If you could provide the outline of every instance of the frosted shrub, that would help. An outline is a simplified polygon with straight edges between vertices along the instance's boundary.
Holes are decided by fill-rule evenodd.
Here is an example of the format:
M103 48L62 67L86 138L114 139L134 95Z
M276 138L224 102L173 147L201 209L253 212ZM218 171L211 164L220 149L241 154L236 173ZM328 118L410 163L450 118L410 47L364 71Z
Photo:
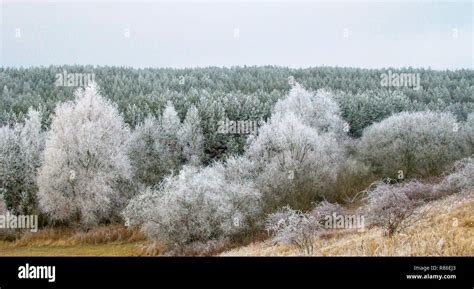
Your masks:
M237 183L241 183L243 184L247 182L251 183L256 178L257 174L257 170L256 165L254 161L244 156L231 156L226 159L225 164L225 172L226 180Z
M455 163L454 168L451 173L446 176L438 187L439 190L447 192L468 192L474 190L474 157L469 157L461 160Z
M456 121L452 115L447 113L428 112L403 112L390 117L365 129L358 147L359 156L363 161L371 166L375 174L379 176L395 178L409 178L434 175L440 174L447 166L461 156L457 134L459 133L454 129L457 125Z
M265 228L269 234L271 234L274 242L284 244L295 246L299 249L302 254L312 254L314 250L313 241L320 233L322 229L322 225L312 216L301 211L292 209L288 205L271 214L267 218L265 222Z
M434 188L434 186L430 184L425 184L420 182L416 180L413 180L406 183L393 186L398 192L406 195L410 200L415 201L429 201L437 199L443 196L442 194Z
M129 225L140 226L149 238L160 242L169 247L186 245L197 241L202 242L221 238L236 233L245 228L247 219L255 214L258 210L259 193L250 181L240 181L226 176L225 164L217 163L209 167L201 168L186 166L176 175L166 177L159 187L155 189L148 189L132 200L123 212L124 217L128 220Z
M74 101L61 104L56 107L50 130L47 136L44 154L44 162L40 169L38 180L39 190L38 194L40 207L53 221L78 221L85 226L92 226L103 220L114 217L130 196L132 192L128 185L131 175L129 161L127 155L127 143L129 136L129 132L115 106L104 99L98 94L96 86L92 84L84 90L80 89L76 92L76 97Z
M11 127L5 126L0 128L0 194L3 193L6 205L14 214L29 214L36 213L37 205L37 184L36 180L37 174L37 170L41 164L41 156L44 146L44 135L41 129L41 115L37 110L30 109L24 123L18 123Z
M372 191L368 197L368 204L366 209L369 217L371 226L375 226L383 228L386 235L391 236L407 225L406 220L411 216L412 216L416 207L419 203L419 201L409 198L403 189L403 186L394 186L387 184L381 183Z
M322 201L314 207L310 213L318 222L323 223L326 219L326 217L331 215L334 213L339 213L342 211L342 207L339 204L335 203L331 203L326 201Z
M323 233L325 230L324 224L328 216L341 211L340 205L323 201L315 206L311 212L307 213L297 210L295 210L288 206L281 208L275 212L268 215L265 221L265 230L271 235L274 242L284 244L296 246L302 254L312 254L314 250L314 239Z
M333 185L336 179L337 169L342 159L343 151L336 138L330 134L319 134L316 129L306 125L293 113L287 113L283 115L275 115L260 129L258 137L250 146L247 152L249 159L254 160L260 171L256 180L257 184L264 194L265 200L270 209L284 205L288 205L302 209L313 201L323 197L329 197L333 191Z

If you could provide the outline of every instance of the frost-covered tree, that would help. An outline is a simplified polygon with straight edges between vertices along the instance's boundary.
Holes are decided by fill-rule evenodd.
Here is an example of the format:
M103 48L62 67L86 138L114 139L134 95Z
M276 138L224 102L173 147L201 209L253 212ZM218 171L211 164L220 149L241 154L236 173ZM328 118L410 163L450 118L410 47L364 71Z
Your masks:
M332 186L336 179L337 168L341 161L343 151L336 138L329 134L320 134L314 129L302 123L298 117L291 113L283 115L274 115L271 120L262 127L256 140L252 143L247 152L248 157L255 160L261 170L256 181L262 191L269 207L287 205L297 208L303 208L319 198L330 197L332 192Z
M185 118L177 134L179 147L181 148L181 152L185 161L193 165L198 165L200 164L204 154L204 137L202 132L201 123L198 110L195 106L191 106L187 113Z
M319 133L325 133L329 132L340 135L340 134L344 134L344 122L341 117L339 107L333 98L331 93L327 90L320 89L315 94L306 90L299 84L295 84L289 93L287 97L280 100L275 104L274 113L277 114L284 115L288 113L292 113L299 118L302 123L313 128Z
M123 213L129 225L140 226L150 239L157 240L170 247L221 238L245 229L247 220L258 211L259 192L251 182L231 178L226 172L225 164L217 163L209 167L199 168L192 166L185 166L178 175L168 175L157 189L148 189L130 201Z
M451 163L461 156L461 149L458 139L457 122L451 114L426 111L427 112L403 112L390 117L365 129L362 137L358 146L358 154L363 161L371 166L375 174L386 177L397 178L411 178L419 176L426 176L439 174Z
M163 147L163 154L162 158L165 166L171 170L179 168L180 162L180 157L178 143L178 133L180 126L180 120L178 115L172 103L168 102L164 110L162 115L161 122L160 141Z
M172 104L168 103L162 115L161 119L158 119L153 116L149 116L133 131L129 146L129 154L135 179L147 186L152 186L156 185L162 180L165 175L178 171L182 164L180 146L178 136L182 135L183 142L185 137L192 137L187 129L184 129L181 134L179 118ZM190 149L185 151L190 153Z
M337 106L325 94L319 94L315 97L298 86L293 88L288 97L280 101L270 119L259 130L259 134L255 139L251 140L246 154L248 158L255 160L257 166L260 171L256 181L263 193L267 204L271 210L281 206L289 205L298 209L307 209L310 204L320 198L331 196L339 165L344 154L343 147L339 140L342 132L341 121L337 114ZM319 109L318 103L323 105Z
M129 161L127 154L127 143L129 136L129 130L123 121L115 106L100 96L97 90L97 86L93 83L85 89L77 89L74 101L63 103L56 107L50 130L47 136L44 154L44 162L40 169L38 180L39 190L38 194L40 208L53 220L79 222L85 226L94 225L104 220L109 220L117 215L131 193L129 183L131 173Z
M165 166L163 159L165 151L160 139L161 125L159 120L154 117L150 116L133 131L129 144L129 155L134 177L137 181L145 185L150 186L158 184L165 174L169 173L170 168Z
M36 213L37 205L37 184L36 180L37 174L37 170L41 163L41 155L44 145L44 136L41 127L41 114L37 111L30 108L24 122L17 123L12 127L5 126L0 128L0 194L3 193L7 208L16 214L29 214Z

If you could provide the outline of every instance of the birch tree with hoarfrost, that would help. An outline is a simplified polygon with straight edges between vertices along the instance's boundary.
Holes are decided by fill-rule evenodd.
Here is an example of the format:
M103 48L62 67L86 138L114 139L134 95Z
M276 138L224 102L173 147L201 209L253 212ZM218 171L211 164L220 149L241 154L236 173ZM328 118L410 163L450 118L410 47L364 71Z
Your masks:
M29 109L25 121L17 123L12 127L4 126L0 128L0 194L3 194L6 206L10 210L15 214L30 214L37 213L37 184L36 180L37 176L37 171L41 163L41 155L44 145L44 135L41 128L41 114L37 111L33 109Z
M75 94L75 100L58 105L46 140L43 164L40 169L38 181L39 187L38 195L40 208L54 221L71 222L79 222L86 227L94 225L104 220L109 220L114 217L125 204L131 191L128 186L131 175L131 171L127 154L127 143L129 136L129 130L123 121L115 106L100 96L96 85L92 84L86 88L77 90Z

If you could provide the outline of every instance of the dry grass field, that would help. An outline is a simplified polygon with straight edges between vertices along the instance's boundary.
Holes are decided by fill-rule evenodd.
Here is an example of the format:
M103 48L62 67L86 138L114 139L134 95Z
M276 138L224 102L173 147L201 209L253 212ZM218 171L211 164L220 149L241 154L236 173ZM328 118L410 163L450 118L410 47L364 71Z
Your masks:
M417 214L413 217L414 223L399 233L390 238L383 235L381 229L371 229L364 232L360 232L345 230L336 230L322 238L316 238L314 255L321 256L474 256L474 192L467 194L456 194L443 199L429 203L419 208ZM27 233L14 242L0 241L0 256L142 256L155 255L156 251L151 254L145 237L141 232L117 225L99 227L86 232L77 232L67 228L43 229L36 233ZM222 253L221 256L292 256L301 255L297 248L290 246L272 244L270 240L259 242Z
M113 225L95 228L87 232L75 232L71 229L64 228L60 229L43 229L36 233L30 233L26 234L19 240L12 242L0 242L0 256L135 256L143 255L143 248L146 243L145 236L138 231L131 230L119 225Z
M456 194L441 200L429 203L419 208L417 214L413 216L413 224L391 238L384 236L380 229L372 229L362 232L338 230L322 239L315 240L314 255L321 256L474 256L474 192L469 194ZM224 256L290 256L301 255L297 249L291 246L272 244L269 240L229 251L222 254Z

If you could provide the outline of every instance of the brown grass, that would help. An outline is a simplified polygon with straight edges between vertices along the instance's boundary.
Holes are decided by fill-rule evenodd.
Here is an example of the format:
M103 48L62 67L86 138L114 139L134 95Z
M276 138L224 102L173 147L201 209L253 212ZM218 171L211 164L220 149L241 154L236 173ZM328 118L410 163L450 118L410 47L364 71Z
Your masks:
M142 256L140 248L143 244L142 242L132 243L116 243L92 245L88 244L78 245L71 245L61 246L57 245L53 246L41 246L37 247L33 246L23 247L12 247L7 244L0 242L0 256Z
M35 233L27 233L20 239L12 243L12 246L16 247L31 246L56 246L94 244L103 244L115 242L129 243L145 240L145 236L138 230L131 230L122 225L116 224L117 225L100 226L85 232L83 231L77 231L71 228L49 228L43 229Z
M435 201L419 208L417 214L413 218L417 222L390 238L383 236L383 232L379 229L372 229L361 233L347 230L334 230L315 240L315 255L324 256L474 256L474 192L467 194L458 194L450 196L442 200ZM121 225L111 225L94 228L88 231L78 231L71 228L47 228L34 233L26 233L18 240L11 242L0 242L0 256L154 256L164 254L166 249L158 243L148 243L144 235L139 230L131 230ZM239 243L228 243L195 246L183 251L174 252L178 255L190 255L197 256L218 254L223 250L228 250L220 255L227 256L256 256L299 255L299 251L295 247L280 245L274 245L269 241L258 237L256 242L251 244ZM199 249L206 248L206 252L196 252L195 248ZM231 249L242 244L245 246Z
M325 256L474 256L474 193L467 194L459 194L450 196L442 200L436 201L419 208L417 214L413 218L414 224L392 237L385 237L380 229L373 229L363 232L337 230L331 233L324 238L319 238L314 241L316 249L314 255ZM299 255L299 251L292 246L274 245L267 241L252 244L246 247L235 249L224 253L223 256L260 256Z
M26 233L19 239L13 242L0 242L0 256L37 256L71 256L96 255L100 256L105 255L109 256L132 255L142 255L140 248L145 242L145 236L139 230L131 230L121 225L110 225L97 227L86 232L82 231L77 231L71 228L48 228L40 230L35 233Z

